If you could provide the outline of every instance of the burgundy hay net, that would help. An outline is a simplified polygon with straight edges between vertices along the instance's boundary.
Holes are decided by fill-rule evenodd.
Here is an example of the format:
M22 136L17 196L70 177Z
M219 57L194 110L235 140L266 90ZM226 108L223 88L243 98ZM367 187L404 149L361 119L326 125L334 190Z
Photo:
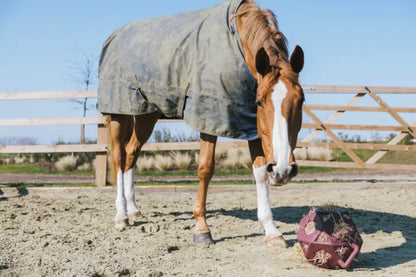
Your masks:
M351 218L345 210L337 208L332 210L321 208L311 210L308 215L304 216L300 222L300 227L297 236L300 245L307 260L313 264L323 268L347 268L359 253L363 242L356 227Z

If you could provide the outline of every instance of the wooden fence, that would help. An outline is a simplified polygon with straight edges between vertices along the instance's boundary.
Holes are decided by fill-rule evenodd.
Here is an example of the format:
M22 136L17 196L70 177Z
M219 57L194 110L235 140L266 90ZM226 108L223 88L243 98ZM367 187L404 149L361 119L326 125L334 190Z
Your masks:
M319 147L340 148L351 158L352 162L314 161L302 160L297 162L302 166L312 166L346 168L416 170L416 165L402 164L385 164L377 162L389 151L412 151L416 153L416 145L398 145L408 135L416 138L416 118L409 123L401 117L398 113L407 113L416 114L416 87L373 87L349 86L303 85L305 94L351 94L352 98L344 105L304 105L304 114L311 119L313 123L303 123L301 128L314 129L311 133L302 140L298 142L297 147ZM0 146L0 153L56 153L93 152L97 153L96 174L96 185L101 186L106 185L107 172L108 132L106 118L100 115L96 117L66 118L35 118L13 119L0 119L0 127L13 126L69 125L93 124L98 126L97 144L43 145ZM57 92L0 93L0 101L13 100L67 99L82 98L97 98L96 91L82 91L68 92L61 91ZM376 143L349 143L342 141L332 130L385 131L400 132L386 144ZM347 112L370 112L387 113L396 121L396 125L384 125L334 124L334 121ZM177 143L148 143L143 147L143 151L194 150L199 149L199 142L179 142ZM381 98L379 94L406 94L415 96L408 100L413 102L411 107L391 107ZM239 141L218 142L217 149L225 149L247 147L247 142ZM372 157L365 161L358 157L352 149L368 149L377 151ZM358 106L354 105L366 95L369 95L378 106ZM334 111L330 118L322 119L316 114L316 110ZM318 142L314 140L321 132L325 132L332 142Z

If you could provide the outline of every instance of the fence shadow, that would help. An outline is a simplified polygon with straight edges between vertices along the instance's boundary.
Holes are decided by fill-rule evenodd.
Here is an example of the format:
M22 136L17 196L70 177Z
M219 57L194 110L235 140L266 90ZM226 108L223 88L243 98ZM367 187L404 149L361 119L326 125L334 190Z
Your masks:
M379 248L372 252L360 253L358 262L352 264L352 268L364 268L376 271L385 268L408 262L416 259L416 234L415 230L416 222L416 218L398 214L379 212L357 209L347 209L362 234L374 234L381 231L390 234L396 231L400 231L405 241L401 245L390 247L385 247ZM301 218L310 211L310 207L306 206L297 206L293 207L285 206L273 208L274 219L278 221L290 224L298 224ZM220 211L223 215L230 216L244 220L250 220L257 221L257 209L235 209L233 210L217 210L209 211L207 215L211 216ZM289 245L293 245L296 241L288 241ZM364 239L364 244L366 243L366 239ZM292 231L290 234L294 234Z

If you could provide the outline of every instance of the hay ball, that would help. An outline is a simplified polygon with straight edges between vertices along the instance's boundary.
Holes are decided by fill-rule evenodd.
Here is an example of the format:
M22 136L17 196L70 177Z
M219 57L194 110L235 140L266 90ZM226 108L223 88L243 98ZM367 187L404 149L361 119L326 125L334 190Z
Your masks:
M354 258L358 255L363 242L356 226L349 215L345 210L333 206L322 207L311 210L300 222L300 227L297 234L297 238L304 255L308 261L317 266L324 268L345 268L349 267Z

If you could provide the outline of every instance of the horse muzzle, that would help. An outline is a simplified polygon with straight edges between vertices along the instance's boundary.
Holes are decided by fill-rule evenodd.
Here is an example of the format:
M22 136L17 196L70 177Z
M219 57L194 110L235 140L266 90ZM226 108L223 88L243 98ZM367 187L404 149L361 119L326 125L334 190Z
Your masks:
M273 163L269 163L266 167L266 179L269 185L273 186L277 186L286 184L288 182L294 177L296 176L298 172L298 168L297 164L292 164L287 170L282 173L280 173L276 170L277 164Z

